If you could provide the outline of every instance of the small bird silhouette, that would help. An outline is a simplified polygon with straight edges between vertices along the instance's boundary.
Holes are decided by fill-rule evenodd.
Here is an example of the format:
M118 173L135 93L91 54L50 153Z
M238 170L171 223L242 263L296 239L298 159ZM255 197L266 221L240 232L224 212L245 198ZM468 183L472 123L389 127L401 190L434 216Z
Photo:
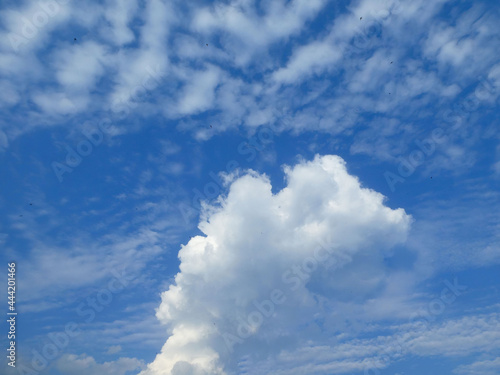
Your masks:
M34 204L31 203L28 205L32 206Z
M212 128L212 125L210 125L210 128Z
M77 41L77 38L74 38L74 41Z
M362 20L362 17L360 17L360 20Z
M208 46L208 44L205 45Z
M392 60L390 64L393 64L393 62Z

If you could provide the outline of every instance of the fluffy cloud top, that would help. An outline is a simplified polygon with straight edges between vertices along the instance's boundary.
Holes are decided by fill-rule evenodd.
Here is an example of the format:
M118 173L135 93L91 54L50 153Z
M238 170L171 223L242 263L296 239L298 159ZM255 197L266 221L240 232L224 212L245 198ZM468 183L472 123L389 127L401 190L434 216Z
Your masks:
M366 258L372 266L365 279L360 273L349 287L359 290L360 295L367 296L381 286L381 278L373 277L384 272L378 259L392 246L405 240L411 219L402 209L393 210L383 205L384 197L375 191L361 187L358 179L348 174L344 161L339 157L329 155L302 162L293 167L285 167L287 186L274 195L269 178L251 171L232 181L227 196L220 199L218 205L205 207L205 218L198 227L205 235L193 237L179 252L180 270L169 290L163 293L157 317L168 326L171 334L161 352L142 374L223 374L233 365L237 352L244 352L248 342L258 343L263 352L279 343L287 335L292 343L293 336L304 323L321 314L317 297L334 301L339 288L335 284L336 272L357 262L366 268Z

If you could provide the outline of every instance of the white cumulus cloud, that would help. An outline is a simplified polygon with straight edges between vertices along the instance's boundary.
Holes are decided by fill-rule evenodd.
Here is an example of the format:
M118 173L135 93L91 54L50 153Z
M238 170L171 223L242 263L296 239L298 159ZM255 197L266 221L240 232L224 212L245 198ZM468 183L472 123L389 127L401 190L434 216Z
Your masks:
M167 325L170 335L161 352L141 375L177 374L224 374L236 365L234 359L248 351L268 353L282 345L292 345L297 338L314 340L314 332L300 330L301 325L322 314L317 297L334 303L339 289L337 271L346 265L352 268L357 261L365 271L348 286L366 297L381 286L384 270L379 258L393 246L405 240L412 218L402 209L393 210L384 205L384 197L375 191L361 187L359 180L347 172L345 162L339 156L315 156L314 161L303 161L293 167L285 167L287 186L274 195L268 177L251 171L231 182L227 196L221 197L217 206L206 206L199 228L203 235L193 237L179 252L180 272L176 275L174 284L162 294L162 302L157 311L157 318ZM289 344L282 343L285 337Z

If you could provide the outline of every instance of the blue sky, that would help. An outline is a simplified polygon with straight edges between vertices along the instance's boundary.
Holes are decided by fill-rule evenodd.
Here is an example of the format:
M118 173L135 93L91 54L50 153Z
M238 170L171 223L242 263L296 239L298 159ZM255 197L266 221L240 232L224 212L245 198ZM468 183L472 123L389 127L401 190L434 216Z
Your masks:
M47 1L1 2L0 31L0 236L3 283L7 284L7 262L17 263L17 358L15 370L2 357L2 373L72 375L88 374L139 375L306 374L425 374L492 375L500 373L500 225L500 132L500 58L499 5L496 1L396 0L330 1L326 0L128 1ZM6 287L0 294L7 312ZM8 348L6 334L2 334L1 344Z

